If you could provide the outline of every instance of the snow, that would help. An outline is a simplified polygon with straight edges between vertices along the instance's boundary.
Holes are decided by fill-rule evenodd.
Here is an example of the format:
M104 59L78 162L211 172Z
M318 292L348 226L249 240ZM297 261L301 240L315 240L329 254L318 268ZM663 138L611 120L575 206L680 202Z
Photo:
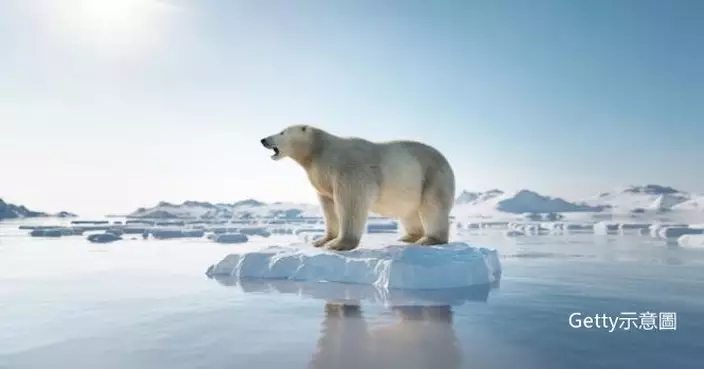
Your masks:
M173 204L166 202L160 202L157 206L139 209L129 214L130 217L145 218L167 218L200 219L231 218L235 219L246 218L277 217L282 218L309 217L321 217L321 212L318 204L309 204L287 203L279 202L271 204L265 204L252 200L229 204L213 204L205 202L187 201L181 204Z
M572 203L561 198L546 196L540 194L536 192L524 189L511 193L507 193L497 190L493 190L486 194L477 195L474 200L467 202L458 202L453 210L453 215L460 217L464 217L482 214L491 214L504 213L517 215L529 213L551 213L585 211L597 211L601 209L583 204ZM463 193L464 197L462 200L466 201L472 198L473 193Z
M591 206L598 206L609 207L613 213L631 213L640 209L643 211L661 211L668 210L690 199L690 194L673 189L669 187L654 185L645 185L643 186L627 186L623 188L616 189L615 191L603 193L587 201Z
M480 222L492 220L511 221L564 221L590 223L601 220L608 220L622 223L635 222L639 223L668 222L704 222L704 195L685 192L670 187L650 184L626 186L585 199L565 199L527 189L515 191L504 191L496 189L483 192L474 191L459 191L452 212L458 228L470 222ZM198 222L209 224L238 224L255 226L268 225L297 226L322 224L322 214L319 203L306 204L285 202L265 203L250 199L229 204L188 201L178 204L162 202L152 208L142 208L130 214L131 217L141 218L186 219L187 223ZM369 233L378 232L379 228L369 229ZM392 221L395 219L386 219L382 221Z
M371 248L361 248L346 252L336 252L323 249L313 248L307 245L273 246L257 251L230 254L218 263L210 267L207 272L208 277L220 277L278 279L317 282L331 282L373 286L386 289L424 289L457 288L494 283L500 278L501 268L497 251L484 248L476 248L463 243L453 243L434 247L410 245L377 245Z
M693 210L704 211L704 195L699 194L693 196L688 200L680 203L672 207L673 210Z

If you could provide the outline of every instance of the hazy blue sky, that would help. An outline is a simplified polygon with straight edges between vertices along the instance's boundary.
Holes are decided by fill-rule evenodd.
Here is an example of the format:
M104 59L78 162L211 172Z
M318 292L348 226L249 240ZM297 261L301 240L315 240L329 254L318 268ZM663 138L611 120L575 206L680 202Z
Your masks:
M248 197L266 200L315 201L304 172L291 161L273 162L258 140L290 124L309 123L342 135L355 135L374 140L420 139L444 151L456 169L458 187L472 190L529 188L550 194L578 198L630 183L657 183L704 192L704 1L593 0L589 1L387 1L81 0L0 0L0 198L48 211L65 209L85 213L124 212L162 200L178 202L185 200L232 201Z

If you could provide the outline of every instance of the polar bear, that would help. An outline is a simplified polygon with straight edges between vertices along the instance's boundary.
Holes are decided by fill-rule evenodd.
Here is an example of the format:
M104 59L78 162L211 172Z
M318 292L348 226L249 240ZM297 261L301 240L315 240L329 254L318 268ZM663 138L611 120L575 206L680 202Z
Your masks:
M309 179L316 191L324 214L326 234L313 245L339 251L351 250L357 247L365 230L369 212L400 220L406 233L399 241L424 245L447 244L449 236L449 215L454 203L455 189L454 173L448 161L438 150L425 144L413 141L371 142L357 137L340 137L315 127L306 125L293 125L276 134L261 139L261 144L274 152L271 159L278 160L289 156L306 170Z

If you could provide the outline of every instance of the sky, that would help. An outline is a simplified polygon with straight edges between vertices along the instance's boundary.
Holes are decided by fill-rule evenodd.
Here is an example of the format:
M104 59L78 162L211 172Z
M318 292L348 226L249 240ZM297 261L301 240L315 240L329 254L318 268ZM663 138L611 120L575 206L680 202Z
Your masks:
M310 124L340 135L362 137L371 140L416 139L437 147L447 156L455 170L458 190L523 189L579 200L622 185L654 183L704 193L704 42L704 1L607 0L457 1L167 0L0 0L0 198L43 211L69 210L81 214L123 213L161 201L180 202L187 200L230 202L246 198L268 201L315 202L315 194L302 169L290 160L274 162L258 140L292 124Z

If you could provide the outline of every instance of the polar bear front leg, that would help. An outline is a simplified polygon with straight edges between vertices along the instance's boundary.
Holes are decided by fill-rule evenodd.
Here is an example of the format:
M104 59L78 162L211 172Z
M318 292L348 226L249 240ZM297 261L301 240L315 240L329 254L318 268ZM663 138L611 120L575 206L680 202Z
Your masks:
M334 189L334 203L339 223L339 236L326 244L326 248L338 251L343 251L352 250L358 247L360 241L366 225L367 219L373 199L376 195L378 188L374 186L366 185L367 179L362 176L355 178L352 174L346 178L342 178L340 182Z
M339 232L339 224L336 211L334 202L332 198L326 197L319 194L318 196L323 212L325 224L326 231L324 236L312 243L314 247L320 247L324 245L328 242L336 238Z

